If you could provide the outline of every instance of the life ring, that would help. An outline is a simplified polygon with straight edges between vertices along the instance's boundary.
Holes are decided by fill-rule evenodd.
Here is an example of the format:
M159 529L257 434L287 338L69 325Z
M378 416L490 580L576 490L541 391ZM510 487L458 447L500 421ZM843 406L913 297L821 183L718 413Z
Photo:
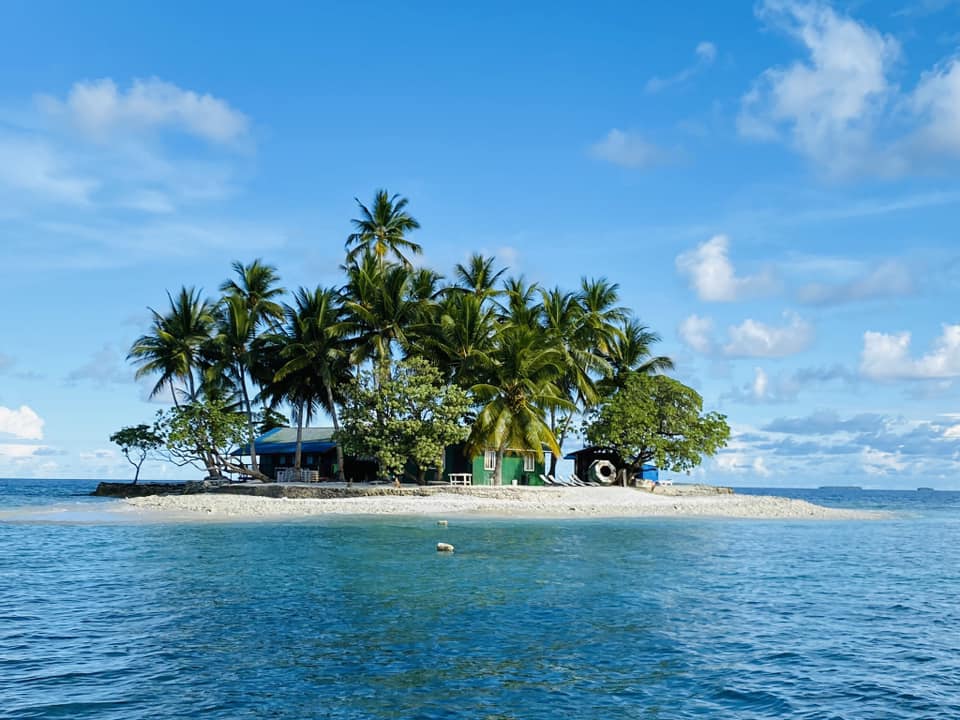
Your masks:
M617 468L610 460L596 460L589 466L589 474L593 480L604 485L609 485L614 483L616 479Z

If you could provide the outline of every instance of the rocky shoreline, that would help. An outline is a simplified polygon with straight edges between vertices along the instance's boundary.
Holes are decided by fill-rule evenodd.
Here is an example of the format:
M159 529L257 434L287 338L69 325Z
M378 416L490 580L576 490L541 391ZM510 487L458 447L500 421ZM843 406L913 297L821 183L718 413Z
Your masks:
M172 483L146 483L140 484L101 482L92 494L98 496L121 498L146 497L156 495L186 495L202 493L252 496L256 497L302 499L337 499L361 497L425 497L443 494L495 498L514 498L517 492L562 490L571 488L496 486L404 485L397 487L387 484L376 485L360 484L345 485L337 483L304 484L300 483L251 483L219 484L204 482ZM735 494L732 488L702 484L684 485L657 485L649 494L675 497L680 496L702 496ZM623 489L616 487L591 488L600 491L615 491Z

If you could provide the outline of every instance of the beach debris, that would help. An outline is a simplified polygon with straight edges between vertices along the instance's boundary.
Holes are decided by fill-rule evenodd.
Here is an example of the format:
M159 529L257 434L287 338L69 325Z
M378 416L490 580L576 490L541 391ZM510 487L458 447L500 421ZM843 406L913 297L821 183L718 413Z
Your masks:
M446 520L437 520L437 525L441 527L447 527L448 525L448 521Z
M438 552L450 552L450 553L454 552L454 546L448 543L438 542L436 548Z

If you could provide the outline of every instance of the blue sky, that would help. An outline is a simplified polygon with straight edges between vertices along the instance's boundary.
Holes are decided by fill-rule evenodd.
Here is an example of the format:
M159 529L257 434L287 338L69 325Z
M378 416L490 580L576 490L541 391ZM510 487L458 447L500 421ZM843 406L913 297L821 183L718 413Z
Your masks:
M427 264L445 273L474 250L493 254L532 280L574 288L584 273L620 282L625 303L664 337L660 350L676 358L678 377L700 390L708 406L726 413L735 431L730 447L695 475L729 484L960 488L960 352L958 211L960 204L960 3L943 0L830 4L770 0L758 3L678 3L650 9L635 3L420 4L327 8L311 3L218 6L187 4L8 2L0 29L0 262L0 476L125 477L129 468L106 438L121 425L149 421L157 408L123 359L131 341L146 328L148 306L163 307L165 290L193 284L213 293L234 259L263 258L279 267L286 287L335 283L356 195L367 200L379 186L409 196ZM186 476L154 464L147 477Z

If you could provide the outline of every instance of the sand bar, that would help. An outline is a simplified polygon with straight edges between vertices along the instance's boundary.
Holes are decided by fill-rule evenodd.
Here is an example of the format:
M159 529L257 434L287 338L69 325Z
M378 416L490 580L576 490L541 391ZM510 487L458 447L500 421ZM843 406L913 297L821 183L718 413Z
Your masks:
M463 515L524 518L571 517L703 517L801 519L827 520L838 519L877 519L890 516L880 512L826 508L801 500L770 496L726 494L694 495L660 495L630 488L608 487L549 488L511 487L507 488L477 488L475 492L438 492L421 496L416 495L349 497L329 499L280 498L216 493L152 496L127 499L123 502L141 510L166 513L179 518L234 519L264 519L299 518L322 515L415 515L430 516Z

